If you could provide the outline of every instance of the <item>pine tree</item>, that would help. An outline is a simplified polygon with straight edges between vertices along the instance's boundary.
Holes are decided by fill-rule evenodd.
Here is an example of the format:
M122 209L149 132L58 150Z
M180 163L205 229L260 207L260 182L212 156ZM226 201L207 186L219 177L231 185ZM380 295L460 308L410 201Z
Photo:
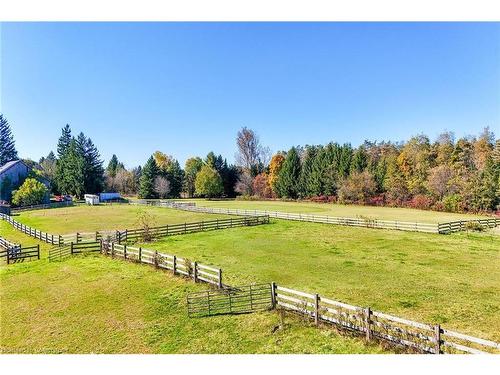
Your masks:
M146 199L155 198L156 194L154 190L154 181L158 174L158 168L154 158L151 156L143 168L139 182L139 189L138 194L139 198Z
M15 145L14 139L11 131L10 126L6 118L0 113L0 166L1 166L10 161L18 159L18 155L16 150Z
M88 193L92 193L96 194L102 192L104 187L104 175L103 162L100 158L100 154L90 138L87 138L85 142L83 150L84 150L85 170L85 191Z
M83 197L85 190L85 160L81 154L76 140L73 138L70 142L62 157L58 160L57 167L57 186L61 193L66 194L74 195L79 198Z
M368 157L365 148L361 145L354 153L352 159L351 168L351 173L356 172L361 172L365 170L367 168L368 164Z
M278 180L276 184L277 191L279 196L285 198L290 198L294 199L298 197L299 189L299 180L301 167L300 162L299 156L295 147L292 147L288 152L282 167L279 173Z
M166 171L166 176L170 184L170 190L168 196L171 198L176 198L180 197L180 194L182 190L184 175L184 173L179 164L177 160L172 159L167 166Z
M66 124L64 128L62 128L62 134L59 139L58 141L57 150L58 158L61 159L68 148L71 141L72 140L71 131L69 124Z
M112 177L115 177L118 168L119 162L117 156L114 154L113 154L110 160L106 169L107 174Z
M315 185L312 180L313 170L314 165L316 157L318 153L318 146L305 146L305 152L304 159L302 163L302 167L299 182L299 189L301 197L309 197L315 195Z

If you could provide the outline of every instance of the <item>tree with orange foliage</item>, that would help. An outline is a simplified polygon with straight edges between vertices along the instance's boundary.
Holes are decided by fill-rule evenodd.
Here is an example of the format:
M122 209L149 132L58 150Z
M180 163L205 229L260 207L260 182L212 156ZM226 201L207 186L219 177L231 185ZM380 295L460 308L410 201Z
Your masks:
M276 193L276 183L278 179L278 175L282 167L283 163L285 159L284 155L282 153L278 153L274 155L273 156L270 162L269 169L268 183L271 188L272 192Z

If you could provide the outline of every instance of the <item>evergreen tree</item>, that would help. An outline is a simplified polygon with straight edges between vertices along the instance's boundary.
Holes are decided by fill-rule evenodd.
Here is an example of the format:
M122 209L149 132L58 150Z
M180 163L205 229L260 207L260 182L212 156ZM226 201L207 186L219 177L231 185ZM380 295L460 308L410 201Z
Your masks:
M318 146L306 146L305 149L304 158L302 163L302 167L299 182L299 191L301 197L309 197L315 195L315 186L312 180L314 162L318 153Z
M170 198L179 198L182 190L184 176L184 172L181 168L177 160L173 158L167 166L166 171L166 177L170 184L170 190L168 196Z
M10 126L6 118L0 113L0 166L1 166L10 161L18 159L18 155L16 150L15 145L14 139L11 131Z
M298 197L299 191L299 180L301 168L300 159L296 148L292 147L288 152L282 167L279 173L278 180L276 185L277 191L279 196L285 198L290 198L294 199Z
M66 124L64 128L62 128L62 133L58 141L57 149L58 159L62 158L68 148L72 138L71 134L71 130L69 124Z
M200 171L203 165L203 161L198 157L193 157L186 160L185 165L185 169L184 189L188 197L193 197L195 192L195 181L197 173Z
M81 198L85 192L85 161L80 151L76 140L73 138L70 142L62 157L58 160L56 176L57 176L57 186L61 193L73 195Z
M117 156L114 154L113 154L110 160L106 169L107 174L112 177L115 177L119 164L119 162Z
M84 149L85 169L86 173L85 182L86 192L96 194L102 192L104 188L104 173L103 162L100 158L100 154L90 138L89 137L86 141Z
M367 168L368 164L368 157L365 148L361 145L354 153L353 157L352 158L351 168L351 173L356 172L362 172Z
M139 182L139 186L138 197L144 199L148 199L155 198L156 194L154 188L154 181L158 174L158 167L153 156L151 156L145 165L142 169L141 176Z

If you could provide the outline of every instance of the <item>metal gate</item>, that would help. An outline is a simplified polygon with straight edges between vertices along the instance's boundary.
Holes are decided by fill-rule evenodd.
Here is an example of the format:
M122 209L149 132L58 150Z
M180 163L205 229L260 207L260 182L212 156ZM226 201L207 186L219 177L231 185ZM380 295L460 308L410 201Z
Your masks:
M267 310L272 308L272 293L271 284L258 284L214 290L208 290L204 292L197 292L187 295L188 317L201 317L226 314L239 314Z

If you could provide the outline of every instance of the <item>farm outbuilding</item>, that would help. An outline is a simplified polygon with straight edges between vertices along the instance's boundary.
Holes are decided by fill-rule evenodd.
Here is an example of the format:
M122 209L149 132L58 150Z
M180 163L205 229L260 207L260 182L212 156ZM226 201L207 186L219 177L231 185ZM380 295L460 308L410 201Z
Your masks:
M118 200L122 198L121 197L119 193L113 192L108 192L106 193L100 193L99 196L100 201Z
M92 205L96 205L99 204L100 200L98 195L89 194L85 194L84 197L86 204Z
M22 160L14 160L6 163L0 167L0 200L10 201L13 189L14 191L21 186L30 173L32 169L27 163ZM46 186L48 191L42 203L50 203L50 196L51 184L49 180L41 176L35 177Z

